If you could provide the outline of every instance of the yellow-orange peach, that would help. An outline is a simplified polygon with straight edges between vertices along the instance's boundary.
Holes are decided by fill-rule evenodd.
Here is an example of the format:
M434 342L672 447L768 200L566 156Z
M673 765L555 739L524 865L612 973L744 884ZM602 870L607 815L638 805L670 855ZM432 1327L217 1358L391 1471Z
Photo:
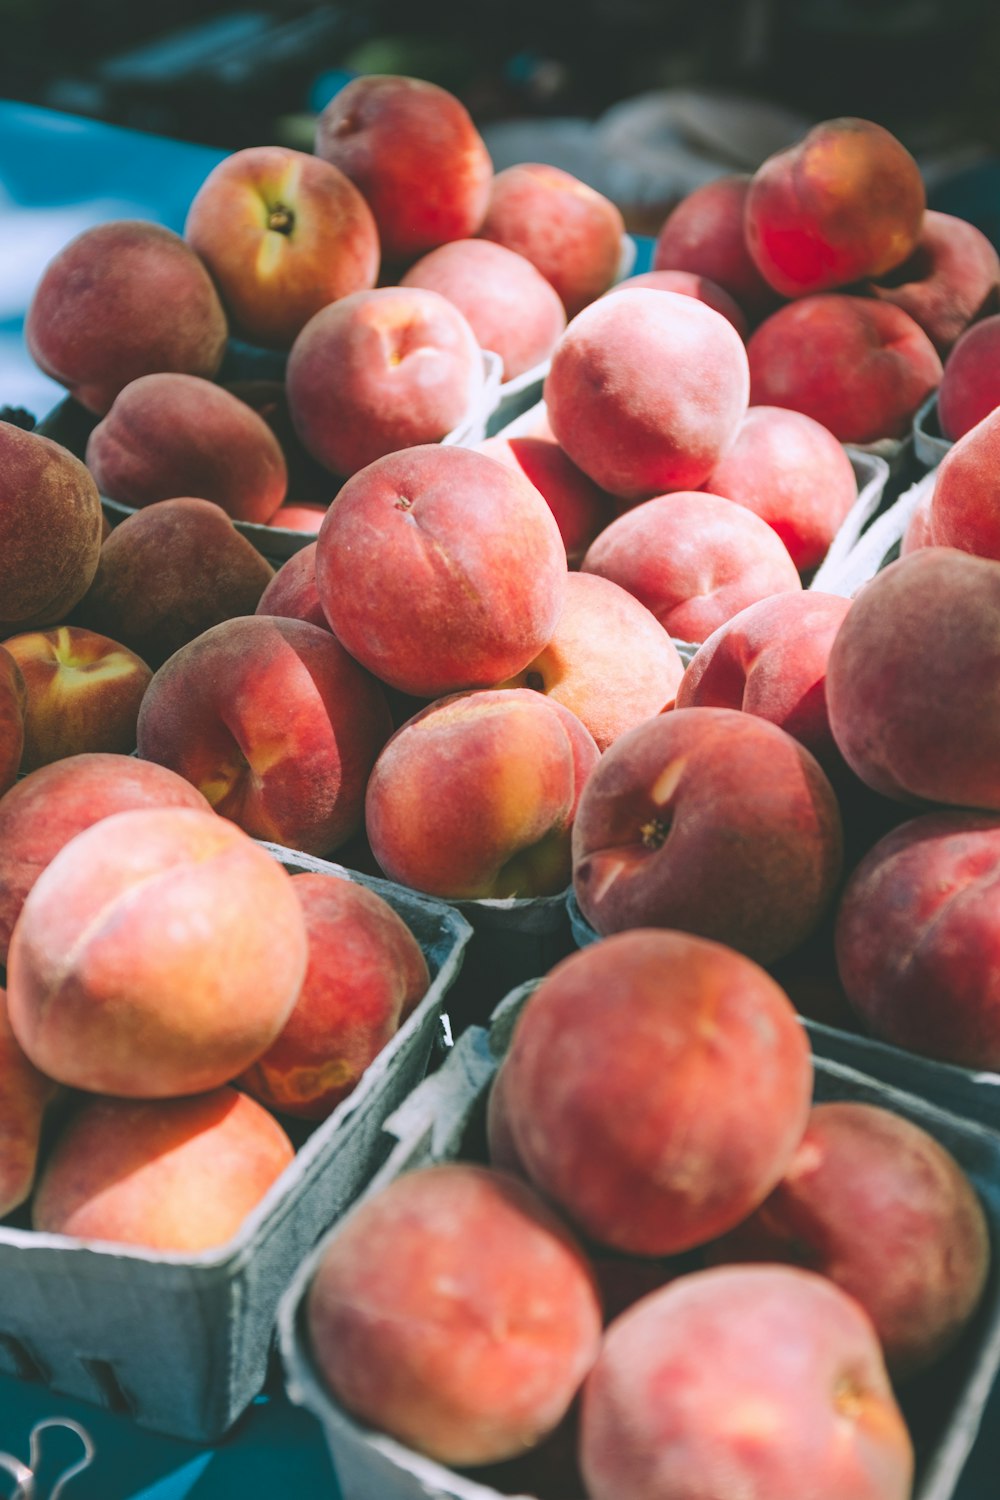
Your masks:
M20 668L14 658L0 646L0 797L13 785L20 769L24 743L25 684Z

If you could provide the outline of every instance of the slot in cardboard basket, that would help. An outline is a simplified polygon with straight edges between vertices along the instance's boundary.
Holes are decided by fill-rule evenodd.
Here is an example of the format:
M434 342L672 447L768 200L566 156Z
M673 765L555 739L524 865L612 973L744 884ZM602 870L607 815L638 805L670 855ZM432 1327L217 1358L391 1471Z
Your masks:
M384 1159L390 1144L382 1124L426 1074L446 997L459 969L472 929L458 913L444 903L280 846L261 844L292 873L309 872L358 881L384 898L406 922L422 947L433 979L427 994L397 1034L370 1065L354 1091L300 1145L294 1160L227 1244L198 1254L162 1253L0 1225L0 1373L41 1380L57 1392L127 1413L140 1425L177 1437L206 1443L221 1437L261 1388L266 1373L278 1300L304 1255L361 1190Z
M975 1440L1000 1359L1000 1136L906 1092L883 1084L845 1063L814 1056L816 1100L852 1100L885 1107L913 1121L936 1138L957 1159L977 1189L989 1222L994 1260L983 1302L959 1344L934 1368L904 1386L900 1401L914 1440L917 1462L913 1500L951 1500ZM312 1359L304 1317L304 1297L334 1230L316 1247L299 1270L279 1309L279 1339L290 1399L311 1411L323 1427L343 1500L502 1500L501 1493L469 1476L456 1473L392 1439L361 1426L344 1412L324 1388ZM398 1143L364 1197L372 1196L401 1172L464 1155L470 1142L482 1139L482 1117L491 1081L506 1050L518 1013L538 981L514 991L497 1009L488 1033L477 1027L467 1032L439 1072L425 1082L387 1124Z

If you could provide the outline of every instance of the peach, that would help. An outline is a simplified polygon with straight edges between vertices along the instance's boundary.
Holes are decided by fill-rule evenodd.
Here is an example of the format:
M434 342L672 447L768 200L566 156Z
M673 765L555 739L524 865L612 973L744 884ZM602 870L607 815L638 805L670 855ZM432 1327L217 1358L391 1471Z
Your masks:
M492 1081L487 1100L486 1126L488 1162L492 1167L527 1180L527 1174L519 1155L513 1134L505 1092L505 1060L501 1060Z
M890 1372L897 1380L935 1363L955 1342L977 1308L984 1289L990 1257L987 1219L972 1183L955 1158L927 1130L888 1109L860 1102L842 1101L814 1106L801 1142L781 1182L750 1217L708 1249L711 1263L780 1261L824 1274L858 1301L871 1318Z
M330 632L300 620L258 615L222 622L190 642L158 669L143 700L138 723L139 755L175 770L199 788L222 818L231 819L254 836L318 855L331 851L353 834L362 821L365 788L372 766L392 727L383 689L353 660Z
M334 634L359 661L390 686L417 697L430 698L469 687L489 687L522 670L551 638L565 597L567 570L565 552L553 514L530 482L479 453L459 448L423 445L380 459L347 482L331 508L318 538L316 575L319 598Z
M221 387L183 374L156 374L134 381L120 393L105 418L95 427L87 443L86 461L103 495L136 508L167 499L192 496L216 503L233 519L265 523L283 500L288 482L285 461L276 438L261 417Z
M832 432L806 414L778 406L754 405L749 409L728 452L717 463L701 487L744 506L768 522L781 538L800 573L811 573L821 563L837 531L857 498L857 483L850 459Z
M136 654L112 639L81 627L65 626L49 631L37 631L9 637L4 646L21 668L25 685L24 742L22 770L29 772L68 756L90 752L128 752L135 748L138 711L153 672Z
M926 503L926 517L929 540L935 546L950 547L984 558L1000 560L1000 494L994 478L994 466L1000 447L1000 409L994 409L967 431L947 452L939 465L930 498ZM969 337L988 326L984 323L969 331Z
M399 284L433 290L451 302L466 318L481 348L497 353L502 360L503 378L506 382L532 369L549 358L566 326L566 313L555 289L525 256L487 239L455 240L430 252L409 268Z
M287 497L283 504L328 506L337 485L328 471L307 452L296 433L288 406L285 380L249 379L226 382L224 388L247 405L263 419L279 442L285 459L288 478ZM270 524L278 524L277 513Z
M92 413L104 415L124 386L145 375L168 371L210 379L220 369L228 333L224 312L205 265L179 235L154 223L124 220L95 225L69 242L48 265L34 294L25 319L25 340L35 362Z
M722 942L765 964L791 953L816 927L832 901L842 866L842 831L836 796L815 759L783 729L756 716L724 708L682 708L647 722L617 740L588 779L579 803L573 834L573 878L577 900L586 919L603 935L632 927L672 927Z
M570 319L612 285L621 259L625 223L615 203L558 166L520 162L497 173L492 182L485 216L478 234L524 256L556 290Z
M602 1245L642 1256L663 1256L694 1248L740 1222L778 1183L802 1135L809 1113L812 1073L808 1041L785 994L756 963L718 944L677 932L634 931L580 950L553 968L525 1003L504 1062L505 1102L516 1149L531 1179L582 1231Z
M555 351L544 391L552 432L573 461L599 485L616 496L633 501L649 498L665 491L698 487L731 444L747 407L749 383L746 348L730 322L698 300L673 293L638 289L611 293L576 317Z
M85 829L105 817L123 811L157 807L183 807L209 811L207 800L189 782L166 768L122 754L96 753L74 755L27 775L0 799L0 964L5 964L11 934L24 902L35 881L63 846Z
M778 533L764 520L742 505L702 491L681 491L651 499L625 512L601 533L587 551L580 569L615 582L641 602L673 637L699 643L748 605L773 595L802 591L797 568Z
M293 887L302 907L308 941L308 968L293 1010L276 1040L236 1082L260 1102L274 1110L313 1120L324 1119L353 1090L367 1066L389 1041L429 987L430 976L421 947L405 923L382 897L357 883L321 874L293 875Z
M30 889L14 929L8 955L8 1003L12 1030L30 1060L50 1077L74 1087L132 1098L162 1098L214 1089L250 1065L275 1039L290 1014L306 971L307 938L301 909L284 868L234 825L207 812L171 807L117 813L90 826L61 848Z
M871 1321L852 1298L818 1274L782 1266L721 1267L688 1275L640 1302L612 1326L583 1392L581 1426L581 1466L590 1500L684 1500L696 1494L758 1500L802 1494L806 1474L810 1500L910 1500L914 1464L913 1445L893 1393Z
M185 497L155 502L121 521L103 545L94 581L73 614L74 622L118 640L156 669L172 654L211 626L231 617L253 613L275 571L247 538L239 533L225 510L211 501Z
M850 606L850 599L810 589L766 598L739 612L708 637L689 663L677 691L676 708L704 707L738 709L776 724L810 751L831 778L841 779L845 768L830 728L825 696L826 665L830 649Z
M309 1290L305 1311L312 1357L329 1392L354 1416L445 1464L479 1465L519 1455L556 1429L597 1354L601 1329L600 1308L591 1270L572 1236L529 1188L504 1174L470 1164L452 1163L406 1172L356 1208L328 1242Z
M40 1179L32 1210L33 1226L39 1232L189 1255L216 1248L230 1239L294 1158L293 1146L282 1128L260 1104L226 1085L190 1098L143 1100L100 1098L85 1103L57 1138Z
M339 169L308 153L266 144L232 152L211 170L192 200L185 224L185 238L209 269L236 331L256 345L287 350L309 319L323 307L347 295L374 286L380 263L379 237L370 208L359 190Z
M316 579L316 558L318 542L314 541L298 550L278 569L260 597L254 613L299 619L324 629L330 629L319 598Z
M562 448L551 438L528 436L505 437L497 435L476 445L476 449L524 476L542 495L555 517L566 552L569 567L577 567L591 542L616 515L615 502L572 462Z
M905 556L912 552L928 546L934 545L931 520L931 508L933 501L933 488L928 488L918 501L906 524L900 547L900 556Z
M993 412L1000 403L1000 380L997 376L998 356L1000 349L1000 313L982 320L962 334L947 357L937 400L938 418L942 435L953 442L963 437L975 426Z
M19 665L9 652L0 646L0 797L14 784L20 769L24 743L25 684Z
M941 361L926 334L907 313L891 304L838 293L804 298L780 308L754 331L747 346L751 381L750 404L791 408L812 417L845 443L865 443L908 435L914 413L941 381Z
M32 1065L17 1042L8 1020L6 993L0 988L0 1221L28 1199L32 1191L37 1167L42 1126L49 1106L63 1090Z
M489 196L493 162L465 106L449 91L428 81L395 75L368 75L353 79L333 97L318 119L315 146L317 156L339 168L360 189L375 217L384 261L407 264L436 246L474 234L482 222Z
M730 294L753 323L772 311L780 298L762 276L748 250L744 230L744 209L751 178L749 174L728 174L709 181L686 195L670 213L658 233L653 251L652 268L658 271L682 271L708 279Z
M86 591L96 571L101 542L102 514L99 493L92 477L81 462L54 441L0 421L0 635L60 622ZM31 495L31 506L25 505L24 496Z
M908 802L920 800L1000 810L1000 694L994 688L994 663L1000 650L1000 564L947 547L933 546L913 552L884 568L858 593L831 648L827 668L826 690L830 725L840 751L857 776L881 795Z
M967 327L983 316L997 311L1000 301L1000 258L990 240L974 225L950 215L930 210L925 212L917 247L906 261L878 279L868 282L865 289L874 297L902 308L924 329L942 359Z
M296 340L288 361L287 384L289 407L297 433L308 451L334 474L349 476L376 460L403 448L438 442L468 417L484 384L482 355L472 330L458 309L436 292L414 287L384 287L340 300L313 317Z
M570 831L582 785L600 757L594 741L575 715L554 700L526 689L458 694L433 703L397 730L375 763L365 798L366 833L377 861L389 878L433 895L456 899L554 895L564 889L570 878Z
M867 120L843 116L814 126L800 142L769 157L755 173L745 201L744 228L748 249L762 275L782 296L797 297L843 286L862 278L877 278L904 262L918 245L925 208L925 191L919 168L910 153L887 129Z
M672 705L684 668L675 644L647 608L620 586L595 574L571 573L568 578L565 603L551 640L526 668L501 686L533 689L546 695L573 712L589 730L602 753L620 735Z
M283 503L269 520L268 526L296 531L317 536L328 507L321 504L297 503Z
M628 278L618 283L616 290L640 288L668 291L693 297L709 306L726 317L743 339L747 338L748 328L746 316L731 295L720 286L704 276L681 270L651 270Z

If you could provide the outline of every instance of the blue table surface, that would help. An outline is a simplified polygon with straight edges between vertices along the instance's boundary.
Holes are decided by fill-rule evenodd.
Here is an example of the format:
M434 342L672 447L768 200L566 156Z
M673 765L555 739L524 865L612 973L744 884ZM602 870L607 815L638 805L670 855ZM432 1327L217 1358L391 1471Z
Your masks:
M0 399L0 404L24 405L38 416L49 410L64 392L36 369L23 347L23 316L46 262L76 233L107 218L146 218L180 231L192 196L223 151L168 140L0 100ZM0 1377L0 1450L27 1461L30 1429L41 1419L57 1415L73 1418L87 1427L97 1448L94 1464L66 1486L66 1500L257 1500L280 1494L303 1500L341 1500L319 1424L286 1400L277 1377L221 1444L205 1447L151 1434L126 1419L53 1394L38 1386ZM994 1392L978 1441L956 1494L956 1500L997 1500L1000 1495L1000 1391ZM42 1500L62 1469L76 1460L80 1449L69 1433L47 1433L39 1475ZM949 210L960 213L982 187L977 180ZM648 267L651 242L640 243L636 270ZM0 1496L12 1488L0 1469ZM988 183L990 203L1000 184L995 177Z

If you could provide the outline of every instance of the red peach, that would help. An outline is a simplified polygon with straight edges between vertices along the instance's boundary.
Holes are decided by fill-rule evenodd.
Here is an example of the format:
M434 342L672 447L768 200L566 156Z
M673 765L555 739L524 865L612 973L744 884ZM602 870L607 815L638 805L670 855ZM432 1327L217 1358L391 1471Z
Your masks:
M728 174L713 180L693 190L671 211L658 233L653 253L653 270L683 271L707 278L727 291L754 322L773 310L779 300L778 295L761 275L748 250L744 232L744 209L751 178L749 174Z
M324 629L330 629L319 598L316 580L316 556L318 543L314 541L293 554L276 572L260 597L255 613L299 619Z
M33 1189L38 1159L43 1122L49 1106L63 1090L31 1064L17 1041L8 1019L6 992L0 988L0 1221L28 1199Z
M652 270L628 278L618 283L616 290L643 288L673 292L693 297L705 303L728 319L744 341L748 333L747 319L741 308L726 290L706 277L691 272L678 270Z
M965 329L984 315L997 312L1000 284L1000 257L988 238L972 224L950 215L928 210L924 215L917 247L906 261L865 288L872 296L903 308L924 330L943 359Z
M551 437L517 436L507 438L497 435L476 445L476 450L523 474L542 495L555 517L571 568L577 567L591 542L616 514L614 501L572 462L564 451Z
M938 418L942 435L952 441L959 440L1000 405L1000 380L997 376L998 356L1000 349L1000 314L979 321L962 334L947 357L937 397Z

